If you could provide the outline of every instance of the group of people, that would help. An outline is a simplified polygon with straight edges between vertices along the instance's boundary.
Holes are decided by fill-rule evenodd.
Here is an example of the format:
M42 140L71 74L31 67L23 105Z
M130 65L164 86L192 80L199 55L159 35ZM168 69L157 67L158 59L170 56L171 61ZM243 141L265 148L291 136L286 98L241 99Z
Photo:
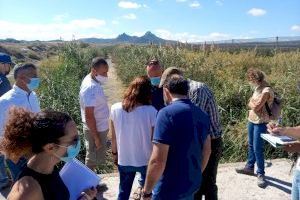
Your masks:
M129 199L134 179L137 173L139 186L134 191L134 199L146 199L162 200L167 199L188 200L205 198L211 200L218 199L218 189L216 182L218 164L222 154L223 147L221 121L217 103L212 91L205 83L195 81L185 78L183 71L175 67L170 67L164 70L157 59L150 60L145 69L145 75L137 77L130 83L124 94L122 101L114 104L109 109L107 99L102 86L108 81L108 64L104 59L97 57L92 60L89 72L83 80L79 92L84 138L83 142L86 148L85 164L94 172L97 166L105 163L108 133L111 133L112 146L111 157L118 168L120 181L118 199L123 200ZM13 75L16 83L11 88L6 76L10 71L12 64L11 58L6 54L0 54L0 134L1 138L0 147L0 188L11 186L6 171L6 164L11 173L14 185L7 199L69 199L69 192L59 175L56 165L61 161L67 162L77 156L80 150L81 142L77 132L76 124L68 114L54 111L40 111L39 101L35 91L39 85L39 80L36 66L28 63L14 66ZM289 135L300 140L299 128L286 128L275 126L271 121L271 116L267 107L272 107L275 95L272 87L268 84L262 71L250 68L247 73L247 79L255 91L249 101L248 132L248 139L249 145L247 166L236 170L237 173L254 175L254 166L257 162L258 187L265 187L267 183L264 177L264 143L260 136L268 130L273 133ZM299 199L300 162L299 160L293 184L293 199ZM82 192L80 199L92 199L96 197L97 189L89 188ZM300 151L300 145L294 145L284 150L291 151Z

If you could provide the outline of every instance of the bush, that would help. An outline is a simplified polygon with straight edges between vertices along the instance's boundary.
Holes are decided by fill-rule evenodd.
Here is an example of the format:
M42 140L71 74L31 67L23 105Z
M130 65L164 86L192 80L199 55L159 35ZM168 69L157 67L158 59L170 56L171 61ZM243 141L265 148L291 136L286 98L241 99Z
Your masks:
M282 97L285 101L283 112L284 125L295 125L300 123L300 102L299 93L296 88L297 83L300 82L300 55L299 51L289 52L281 52L270 50L261 51L255 50L241 50L233 52L214 50L208 51L196 51L175 47L139 46L123 46L115 49L113 53L113 58L117 65L117 71L118 75L124 83L128 83L136 76L145 74L145 66L148 60L154 57L158 58L165 68L172 66L176 66L182 69L186 77L198 81L205 82L213 91L219 105L224 135L224 141L225 147L222 162L230 162L246 160L247 150L247 104L249 99L253 92L245 79L245 75L248 68L253 67L261 69L267 74L267 78L272 86ZM272 149L269 145L266 145L266 157L270 158L279 157L286 157L287 154L277 150Z
M88 73L89 66L93 57L104 55L101 49L92 49L94 48L85 49L81 48L79 44L72 42L70 43L66 43L59 49L59 55L42 61L40 65L41 85L38 92L40 97L41 107L43 110L48 109L69 113L79 127L81 139L83 137L82 132L81 117L79 101L79 93L81 82ZM84 161L85 153L85 147L83 144L81 150L79 157L80 160ZM103 169L107 172L106 168Z

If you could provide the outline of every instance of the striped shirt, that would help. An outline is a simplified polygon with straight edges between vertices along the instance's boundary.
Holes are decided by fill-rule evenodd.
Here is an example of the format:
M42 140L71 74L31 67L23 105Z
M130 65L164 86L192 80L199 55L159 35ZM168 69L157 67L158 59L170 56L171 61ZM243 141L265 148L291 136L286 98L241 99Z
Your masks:
M209 133L213 139L215 139L221 137L222 133L221 126L220 115L218 110L218 106L217 104L213 93L207 85L201 82L197 82L192 80L189 80L189 86L190 88L189 93L189 97L194 104L199 107L210 116L210 128Z

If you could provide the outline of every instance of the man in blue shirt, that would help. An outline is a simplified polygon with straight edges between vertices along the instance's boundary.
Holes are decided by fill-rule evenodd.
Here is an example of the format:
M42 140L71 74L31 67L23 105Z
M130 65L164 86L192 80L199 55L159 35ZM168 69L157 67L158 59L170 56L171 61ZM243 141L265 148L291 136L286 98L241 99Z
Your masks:
M9 81L6 76L9 74L12 63L11 58L10 56L4 53L0 53L0 96L1 96L11 89L11 85Z
M142 193L142 199L150 199L153 191L153 195L152 199L157 200L192 200L194 197L194 193L200 188L202 172L206 167L210 154L210 137L208 133L210 124L208 115L190 101L187 96L189 90L188 81L181 76L177 75L171 75L165 82L163 86L164 95L166 103L171 104L159 111L155 127L153 139L153 151L149 163L146 181Z

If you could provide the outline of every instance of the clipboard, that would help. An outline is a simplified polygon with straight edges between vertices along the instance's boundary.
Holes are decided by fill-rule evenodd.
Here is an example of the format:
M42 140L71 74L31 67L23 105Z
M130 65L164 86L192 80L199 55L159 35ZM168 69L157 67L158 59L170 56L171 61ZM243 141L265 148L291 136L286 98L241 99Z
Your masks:
M77 200L80 196L81 192L82 192L87 189L92 187L96 187L99 183L100 181L100 177L77 159L73 159L72 161L66 163L59 173L64 183L68 189L70 194L70 200Z
M268 134L261 134L261 138L265 140L269 143L274 147L277 148L281 148L287 145L294 144L294 143L298 143L298 140L295 139L287 136L276 135L272 135L267 133Z

